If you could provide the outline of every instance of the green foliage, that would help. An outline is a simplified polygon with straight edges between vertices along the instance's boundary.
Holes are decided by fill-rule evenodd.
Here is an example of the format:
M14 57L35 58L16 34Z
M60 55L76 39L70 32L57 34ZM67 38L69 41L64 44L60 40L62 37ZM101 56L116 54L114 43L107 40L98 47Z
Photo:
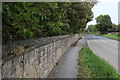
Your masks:
M119 33L111 33L103 35L100 36L106 37L117 40L120 40L120 38Z
M107 33L109 28L110 30L112 27L112 23L111 19L109 15L101 15L97 17L96 20L97 23L96 26L98 30L99 31L103 34Z
M91 9L94 5L96 3L85 2L83 3L71 3L69 7L68 8L67 16L68 14L67 19L68 17L68 22L70 25L70 31L74 33L79 32L80 28L85 28L87 23L87 22L91 21L93 17L93 13L92 13Z
M95 3L89 3L85 2L81 3L68 3L50 2L13 2L10 3L6 2L8 3L3 3L2 7L3 7L2 17L3 31L3 42L5 42L9 40L24 39L41 37L48 36L54 36L59 35L68 34L76 32L79 32L80 29L85 27L87 23L88 22L92 19L93 15L91 9ZM73 10L77 13L69 13L71 8Z
M120 26L116 25L117 24L112 24L112 28L107 31L112 32L120 32Z
M119 79L120 77L119 75L112 66L102 59L94 54L90 49L85 47L86 48L82 48L81 52L80 50L79 59L79 64L77 64L81 67L79 68L80 74L77 76L80 78L114 78Z
M89 25L87 29L88 32L97 32L98 31L95 25Z

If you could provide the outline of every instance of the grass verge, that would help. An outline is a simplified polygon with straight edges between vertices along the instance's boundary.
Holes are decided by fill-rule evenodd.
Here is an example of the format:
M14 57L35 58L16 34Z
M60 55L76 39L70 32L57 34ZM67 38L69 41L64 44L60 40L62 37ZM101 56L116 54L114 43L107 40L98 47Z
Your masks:
M78 64L79 66L79 71L78 78L120 78L120 77L113 67L105 61L99 57L94 54L93 53L89 48L82 48L82 49L79 54Z
M102 34L96 33L91 33L92 35L101 36L113 39L118 40L120 41L120 37L118 33L114 33L101 35Z
M116 40L120 40L120 37L118 35L112 34L105 34L107 35L103 35L101 36L111 38Z

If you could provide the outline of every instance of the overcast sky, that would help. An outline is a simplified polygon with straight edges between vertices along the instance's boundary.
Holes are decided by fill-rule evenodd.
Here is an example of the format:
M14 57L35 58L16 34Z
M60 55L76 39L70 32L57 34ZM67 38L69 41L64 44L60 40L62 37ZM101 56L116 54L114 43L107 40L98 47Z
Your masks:
M103 14L103 15L107 14L110 15L111 19L113 23L118 24L118 3L120 0L99 0L99 4L98 2L97 5L96 4L92 10L94 14L94 16L93 21L89 22L88 25L92 24L96 24L95 18L100 15Z

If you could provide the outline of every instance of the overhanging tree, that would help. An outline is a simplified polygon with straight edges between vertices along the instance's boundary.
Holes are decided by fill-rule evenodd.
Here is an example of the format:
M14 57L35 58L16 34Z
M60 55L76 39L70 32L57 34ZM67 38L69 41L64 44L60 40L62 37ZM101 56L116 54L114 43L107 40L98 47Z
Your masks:
M17 40L22 39L35 38L49 36L54 36L66 34L75 33L82 29L86 27L87 22L91 21L93 14L91 10L95 3L89 2L73 3L69 2L69 3L50 2L43 2L45 3L37 2L38 3L34 2L10 2L12 3L6 2L8 3L3 3L2 8L3 6L2 17L2 25L3 23L2 29L3 31L2 36L3 42L5 42L9 40L13 40L13 41L17 39Z
M67 16L69 25L70 25L70 31L73 33L79 32L81 28L85 28L87 23L92 20L93 16L92 9L91 11L92 7L97 3L85 2L78 3L74 2L76 3L71 3L69 7L68 8Z
M12 3L13 2L9 3L3 3L3 14L2 18L3 26L3 42L6 42L7 40L22 39L33 38L45 36L52 36L56 35L67 34L67 30L66 32L65 29L69 28L67 23L65 23L66 13L67 8L69 5L69 3L58 3L56 2L52 3L48 2L46 3L36 2L38 3L32 2L18 2Z

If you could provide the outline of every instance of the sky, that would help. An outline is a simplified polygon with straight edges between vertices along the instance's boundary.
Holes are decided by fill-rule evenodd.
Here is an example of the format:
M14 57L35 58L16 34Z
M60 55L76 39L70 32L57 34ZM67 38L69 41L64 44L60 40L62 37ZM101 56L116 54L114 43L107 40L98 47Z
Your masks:
M106 15L106 14L110 15L111 19L113 23L118 24L118 3L120 0L99 0L99 4L98 2L97 5L94 6L92 10L94 14L94 16L93 21L90 22L86 25L96 24L96 22L95 18L100 15L103 14L101 15Z

